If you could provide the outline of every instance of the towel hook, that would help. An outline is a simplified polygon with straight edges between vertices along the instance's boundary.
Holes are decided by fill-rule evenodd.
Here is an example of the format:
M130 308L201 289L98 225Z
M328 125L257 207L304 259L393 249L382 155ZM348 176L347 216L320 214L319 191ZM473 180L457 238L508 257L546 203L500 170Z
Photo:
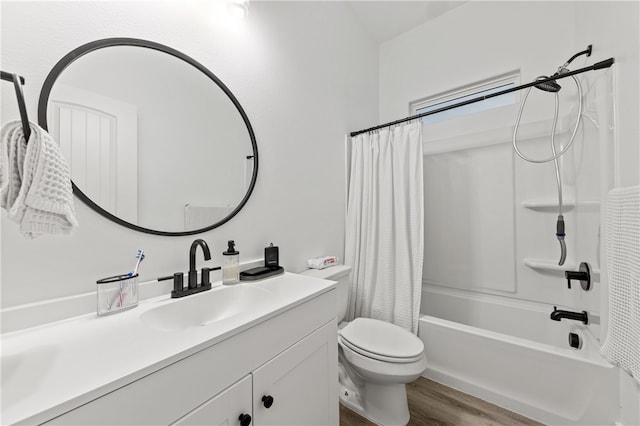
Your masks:
M22 84L24 84L24 78L16 74L13 74L2 71L1 74L1 79L4 80L13 82L17 99L19 111L21 119L23 129L23 133L26 141L28 141L31 134L31 130L26 108L22 87Z

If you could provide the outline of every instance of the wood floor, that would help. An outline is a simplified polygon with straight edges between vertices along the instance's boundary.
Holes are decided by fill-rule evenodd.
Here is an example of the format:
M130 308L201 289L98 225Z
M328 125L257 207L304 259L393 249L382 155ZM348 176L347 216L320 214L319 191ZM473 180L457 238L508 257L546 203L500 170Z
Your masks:
M430 380L423 377L407 385L407 391L408 403L411 416L409 426L500 426L541 425L541 424L522 416ZM348 409L340 404L340 426L368 426L374 424Z

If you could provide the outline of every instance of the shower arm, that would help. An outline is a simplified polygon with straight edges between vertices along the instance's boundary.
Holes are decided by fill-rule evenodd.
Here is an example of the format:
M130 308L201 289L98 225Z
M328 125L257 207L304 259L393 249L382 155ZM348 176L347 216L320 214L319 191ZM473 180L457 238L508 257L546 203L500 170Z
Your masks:
M586 50L577 53L570 58L561 68L565 68L578 57L582 55L587 55L585 56L590 57L592 52L592 45L588 45Z

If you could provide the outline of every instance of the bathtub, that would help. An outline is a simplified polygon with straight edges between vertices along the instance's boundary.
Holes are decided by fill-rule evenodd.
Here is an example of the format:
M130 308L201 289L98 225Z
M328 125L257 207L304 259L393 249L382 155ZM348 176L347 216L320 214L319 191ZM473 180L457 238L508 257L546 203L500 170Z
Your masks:
M426 315L421 315L419 326L419 336L424 343L428 366L423 376L546 424L555 425L615 425L618 415L619 386L617 370L601 358L598 353L599 343L587 333L582 333L583 345L580 350L555 346ZM550 321L547 314L541 320L543 325Z

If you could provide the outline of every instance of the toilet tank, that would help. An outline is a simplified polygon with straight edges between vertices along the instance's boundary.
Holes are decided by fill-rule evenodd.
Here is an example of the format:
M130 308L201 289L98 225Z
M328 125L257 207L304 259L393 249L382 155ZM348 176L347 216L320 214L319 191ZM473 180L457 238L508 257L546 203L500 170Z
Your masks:
M346 265L338 265L320 269L308 269L300 273L303 275L335 281L337 281L337 310L336 312L338 324L345 320L349 297L351 267Z

